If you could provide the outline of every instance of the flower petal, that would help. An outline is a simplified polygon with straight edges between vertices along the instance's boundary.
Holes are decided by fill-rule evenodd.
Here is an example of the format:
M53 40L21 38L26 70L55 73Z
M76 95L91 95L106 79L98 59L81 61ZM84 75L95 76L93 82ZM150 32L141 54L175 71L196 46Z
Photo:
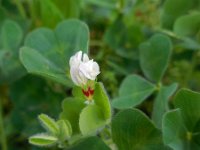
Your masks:
M88 55L84 53L83 58L83 62L85 62L89 61L89 59Z

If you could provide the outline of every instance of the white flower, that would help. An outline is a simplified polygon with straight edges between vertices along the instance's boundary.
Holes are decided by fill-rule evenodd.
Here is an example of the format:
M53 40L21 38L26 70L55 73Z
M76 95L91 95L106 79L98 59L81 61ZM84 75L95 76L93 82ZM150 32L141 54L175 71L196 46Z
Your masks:
M89 60L88 55L84 53L83 55L82 51L80 51L75 54L75 55L70 58L70 63L69 61L70 67L70 74L73 81L76 85L81 86L86 84L88 80L95 80L97 75L100 73L99 69L99 65L94 61L93 60Z
M95 62L92 60L90 60L86 62L80 64L79 68L82 73L83 73L86 78L91 80L95 80L97 75L101 72L99 70L99 65Z

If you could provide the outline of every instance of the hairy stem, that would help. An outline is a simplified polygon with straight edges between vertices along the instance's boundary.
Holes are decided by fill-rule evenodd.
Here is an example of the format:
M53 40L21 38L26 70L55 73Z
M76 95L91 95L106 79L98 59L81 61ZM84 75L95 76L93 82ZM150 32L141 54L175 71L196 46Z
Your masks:
M3 100L0 96L0 130L1 140L2 150L7 150L7 144L5 132L4 126L3 115Z

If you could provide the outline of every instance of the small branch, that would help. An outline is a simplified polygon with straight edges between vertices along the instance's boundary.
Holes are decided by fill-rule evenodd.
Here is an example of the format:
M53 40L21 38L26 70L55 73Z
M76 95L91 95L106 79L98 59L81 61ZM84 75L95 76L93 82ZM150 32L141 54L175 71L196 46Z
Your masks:
M173 32L168 30L157 28L159 29L155 30L163 33L173 38L180 40L184 39L183 38L177 35Z

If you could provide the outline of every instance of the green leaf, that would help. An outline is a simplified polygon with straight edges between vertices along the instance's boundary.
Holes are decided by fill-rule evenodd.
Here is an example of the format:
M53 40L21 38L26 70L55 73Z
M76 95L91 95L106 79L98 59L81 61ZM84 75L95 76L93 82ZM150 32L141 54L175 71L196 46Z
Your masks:
M0 64L0 83L10 83L18 79L24 75L25 75L25 71L19 60L18 55L18 49L22 41L23 36L23 32L20 26L15 22L10 20L7 20L3 22L2 27L0 30L0 51L1 55ZM15 76L12 75L14 74Z
M116 4L116 1L114 0L108 0L110 1L104 0L100 0L102 1L96 0L85 0L84 3L86 3L87 5L87 3L95 5L101 7L111 9L116 9L116 5L115 7Z
M0 50L1 55L0 58L1 56L0 63L0 84L11 83L19 79L26 74L25 70L21 64L17 55L17 53L14 54L12 51L4 50ZM12 75L14 74L15 76Z
M62 111L60 115L60 118L66 120L68 120L70 123L72 127L73 133L74 134L76 134L80 132L79 125L79 116L82 110L86 105L84 103L85 100L84 99L76 98L67 98L63 100L62 105Z
M97 137L90 137L83 139L76 144L73 145L69 148L66 150L110 150L110 149L102 140Z
M198 12L182 16L177 19L174 25L173 29L176 34L182 36L195 36L198 32L199 30L200 32L200 13L196 13Z
M45 26L53 28L55 27L57 23L58 23L64 19L71 18L78 18L80 14L80 7L81 3L80 0L69 0L65 1L59 0L47 0L41 1L35 0L31 2L32 8L32 16L37 26ZM50 18L52 19L49 19Z
M38 132L39 130L41 133L41 128L38 123L38 120L36 119L41 112L45 113L53 117L56 117L60 111L60 105L62 101L62 100L65 96L65 93L56 92L56 88L57 86L54 87L49 85L49 81L48 83L44 80L34 76L28 75L18 80L10 85L10 90L9 95L13 108L10 112L7 118L7 122L6 126L10 129L12 129L12 133L17 135L21 134L26 137L27 136L32 135Z
M109 121L111 117L111 108L109 99L104 87L102 83L96 83L95 86L95 90L93 98L96 105L100 107L100 108L103 113L105 120L108 120Z
M176 45L182 47L185 49L199 50L200 49L200 45L198 41L194 39L187 37L182 37L182 42L179 44Z
M128 109L120 112L113 118L112 123L112 136L113 140L118 147L119 150L132 150L136 149L141 150L161 150L167 149L163 144L162 142L161 133L154 125L146 115L145 115L140 111L136 109Z
M200 118L196 125L194 129L194 133L197 133L193 135L193 141L196 143L198 144L196 145L200 145ZM200 146L199 146L199 147L200 147Z
M169 146L175 150L181 150L185 149L186 143L186 134L187 130L185 126L181 115L181 111L179 109L177 110L173 110L169 112L166 113L163 119L163 135L164 143Z
M9 20L6 20L3 24L1 31L2 47L3 49L10 50L17 50L17 49L20 45L22 41L23 36L23 32L19 25L13 21Z
M71 82L67 76L69 73L69 61L70 57L80 50L87 53L88 49L89 33L88 28L83 22L76 20L67 20L69 21L64 21L57 25L56 29L53 31L47 28L40 28L35 30L29 34L26 38L25 43L25 47L20 50L20 58L23 64L30 74L31 73L42 76L49 79L49 78L66 86L71 86Z
M171 29L173 26L174 21L179 17L182 15L186 14L192 7L196 5L196 3L192 0L175 0L177 1L171 0L166 0L163 5L163 10L161 14L161 22L163 27L166 28Z
M56 144L58 139L56 137L45 134L39 134L37 135L31 136L29 139L29 143L37 146L51 146L55 144Z
M0 7L0 28L2 24L6 18L6 13L4 8L2 7Z
M81 132L85 135L94 133L105 125L110 122L111 116L111 109L109 101L109 99L105 90L102 83L98 83L98 81L95 85L95 89L93 98L94 102L94 106L93 104L89 105L83 109L81 113L80 112L79 124ZM72 92L75 97L86 101L86 99L84 96L80 87L74 87Z
M57 123L57 124L59 128L59 136L58 134L59 140L63 141L67 140L71 137L72 133L72 128L70 122L66 120L59 120Z
M85 96L82 91L82 88L78 86L74 86L72 90L72 94L73 96L81 99L85 99Z
M64 17L60 10L58 9L52 0L41 0L43 1L39 1L40 5L40 9L42 22L44 26L52 27L56 27L54 26L59 22L64 19ZM50 18L52 19L49 19Z
M102 108L95 104L91 104L89 105L83 109L80 115L79 123L80 129L82 134L85 135L95 134L96 131L104 127L105 126L107 122L104 117L103 113L101 109Z
M200 93L194 92L187 89L181 89L177 94L174 99L174 104L176 108L180 108L181 111L184 119L185 124L189 131L192 132L196 124L200 118Z
M137 105L141 104L146 98L152 94L155 89L156 89L154 85L142 78L136 75L130 75L126 77L122 83L119 90L119 97L115 98L112 102L112 106L119 109L130 108Z
M152 119L158 128L161 128L162 124L162 118L165 112L169 110L168 101L169 103L169 98L173 95L176 90L178 85L175 83L172 84L168 86L161 86L158 94L154 102L153 106Z
M38 118L41 124L49 133L54 135L58 135L59 131L58 125L56 124L55 120L51 118L47 115L46 114L42 114L38 116Z
M138 55L138 51L136 50L138 47L138 46L142 41L144 37L142 31L141 26L140 26L136 24L132 24L128 26L123 19L125 19L121 16L119 16L111 25L106 31L104 38L105 43L113 49L118 55L132 60L134 59L138 59L136 56Z
M163 119L163 138L165 143L175 150L183 150L181 149L189 150L200 149L200 143L198 139L200 131L199 125L200 115L200 93L195 92L185 89L181 89L177 94L174 99L173 101L176 109L177 108L179 109L175 110L174 110L167 113L166 114Z
M142 70L144 73L146 77L155 82L159 82L162 78L167 68L172 49L172 45L171 41L167 36L160 34L155 34L146 42L142 43L140 46L140 63Z
M37 51L28 47L22 47L20 51L20 58L21 60L28 72L34 74L43 76L48 79L50 79L57 82L65 85L70 86L72 85L71 81L67 76L67 75L64 71L60 66L56 66L51 60L49 60L42 55Z
M59 0L53 0L52 2L56 5L65 17L66 18L78 18L80 15L80 8L81 4L80 0L69 0L65 1Z

